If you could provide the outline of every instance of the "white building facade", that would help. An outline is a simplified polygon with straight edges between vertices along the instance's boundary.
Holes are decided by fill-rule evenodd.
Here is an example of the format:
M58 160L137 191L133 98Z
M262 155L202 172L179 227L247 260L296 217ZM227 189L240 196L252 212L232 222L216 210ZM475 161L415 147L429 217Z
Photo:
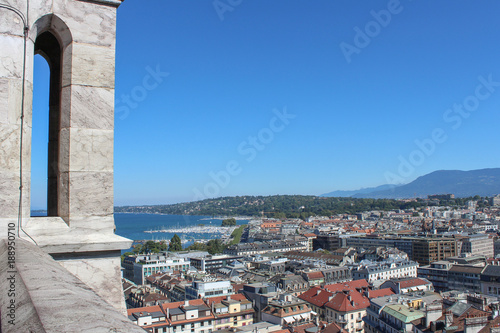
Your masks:
M409 260L389 260L384 262L362 261L360 266L352 271L353 280L366 279L370 283L379 280L388 280L398 278L413 277L417 277L417 268L420 266L417 262Z

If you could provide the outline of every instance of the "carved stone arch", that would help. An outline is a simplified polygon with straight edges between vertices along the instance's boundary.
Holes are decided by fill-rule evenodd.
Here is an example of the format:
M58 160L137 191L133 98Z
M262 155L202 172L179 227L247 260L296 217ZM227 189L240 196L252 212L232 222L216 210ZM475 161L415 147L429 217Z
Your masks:
M60 45L63 50L72 43L73 40L71 32L69 28L64 21L55 14L52 13L44 15L38 19L36 21L32 26L29 33L29 37L34 43L38 36L47 31L49 31L57 38Z

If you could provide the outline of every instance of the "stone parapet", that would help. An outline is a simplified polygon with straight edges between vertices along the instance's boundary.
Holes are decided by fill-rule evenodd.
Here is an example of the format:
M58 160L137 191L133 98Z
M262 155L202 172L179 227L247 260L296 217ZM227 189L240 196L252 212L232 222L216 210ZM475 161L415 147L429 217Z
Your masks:
M139 333L144 331L131 322L75 276L70 273L38 247L26 241L19 239L15 239L15 250L14 259L11 267L9 267L9 251L7 241L3 238L0 242L0 264L3 269L0 275L0 303L2 307L1 331L5 333L14 332L115 332ZM14 315L14 326L10 322L8 306L13 301L15 306ZM6 292L10 289L15 289L13 294Z

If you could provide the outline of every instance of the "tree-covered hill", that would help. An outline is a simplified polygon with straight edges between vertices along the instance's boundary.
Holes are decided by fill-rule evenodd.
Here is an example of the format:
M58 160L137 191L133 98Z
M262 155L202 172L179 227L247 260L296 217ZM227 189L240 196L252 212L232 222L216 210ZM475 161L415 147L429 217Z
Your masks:
M303 218L314 215L328 216L346 213L352 214L359 212L373 210L387 210L417 208L428 204L423 200L408 202L389 199L370 199L338 198L295 195L276 195L274 196L246 196L224 197L199 201L167 205L141 206L127 206L115 207L115 212L120 213L126 212L131 213L153 213L187 215L226 216L262 216L282 218Z

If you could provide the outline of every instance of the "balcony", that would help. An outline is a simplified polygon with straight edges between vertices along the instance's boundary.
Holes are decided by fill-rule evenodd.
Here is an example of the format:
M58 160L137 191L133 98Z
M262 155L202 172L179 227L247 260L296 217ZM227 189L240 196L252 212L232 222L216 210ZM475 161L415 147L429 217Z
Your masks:
M15 263L10 261L6 239L0 240L0 267L9 267L0 273L0 288L4 290L15 289L15 296L11 296L6 292L0 294L0 304L6 307L11 301L15 301L16 309L2 315L1 332L44 332L48 333L71 332L117 332L144 333L144 331L110 305L76 277L70 273L37 246L21 239L15 238ZM15 326L7 321L14 320ZM12 276L15 280L6 280Z

